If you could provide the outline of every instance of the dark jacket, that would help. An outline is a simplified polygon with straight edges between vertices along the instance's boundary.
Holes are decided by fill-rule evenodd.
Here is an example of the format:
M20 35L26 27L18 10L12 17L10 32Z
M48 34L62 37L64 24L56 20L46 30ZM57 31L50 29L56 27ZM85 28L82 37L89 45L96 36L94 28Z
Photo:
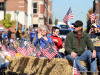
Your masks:
M67 35L65 45L65 46L66 51L64 52L69 54L73 51L77 53L79 55L81 55L85 50L86 46L91 50L95 50L95 46L94 48L92 41L91 42L90 38L89 34L88 34L84 32L82 32L82 35L80 41L80 48L78 45L79 40L77 35L76 32L72 31L74 32L71 32Z
M8 39L12 37L11 36L12 33L9 29L8 31Z

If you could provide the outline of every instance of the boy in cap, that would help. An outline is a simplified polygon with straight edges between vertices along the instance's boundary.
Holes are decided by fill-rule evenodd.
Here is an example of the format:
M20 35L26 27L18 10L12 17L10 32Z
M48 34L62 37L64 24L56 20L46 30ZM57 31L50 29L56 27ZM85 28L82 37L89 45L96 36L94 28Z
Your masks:
M93 73L94 70L95 72L97 68L96 59L96 51L90 38L88 34L84 32L83 31L83 25L82 21L78 20L74 23L73 22L74 27L75 27L73 32L71 32L67 35L65 45L65 54L66 54L65 58L72 62L74 62L74 59L80 71L87 71L87 69L80 64L79 60L84 61L88 61L90 65L90 69ZM85 50L86 46L91 50Z

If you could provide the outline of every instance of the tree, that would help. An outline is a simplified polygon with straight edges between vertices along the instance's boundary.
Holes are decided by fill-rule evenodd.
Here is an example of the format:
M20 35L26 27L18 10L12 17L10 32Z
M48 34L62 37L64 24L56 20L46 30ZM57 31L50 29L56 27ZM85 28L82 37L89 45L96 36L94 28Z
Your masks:
M7 28L13 27L14 26L14 22L16 21L12 20L11 22L11 14L6 14L5 17L6 18L2 20L2 24Z
M53 24L58 25L58 19L55 19L55 23Z
M89 20L90 16L90 14L94 13L93 12L93 8L92 8L88 10L87 17L87 22Z

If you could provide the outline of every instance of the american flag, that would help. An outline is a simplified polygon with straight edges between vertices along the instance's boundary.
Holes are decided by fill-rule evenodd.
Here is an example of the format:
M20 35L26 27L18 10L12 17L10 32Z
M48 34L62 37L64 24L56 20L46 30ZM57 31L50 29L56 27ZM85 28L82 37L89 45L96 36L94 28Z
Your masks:
M70 19L74 19L73 12L72 14L71 6L63 19L64 23L68 24L68 20Z
M16 50L10 43L9 45L8 52L11 56L15 56L16 52Z
M96 10L95 13L90 14L91 22L92 24L95 20L96 14Z
M50 47L50 48L45 50L45 56L51 60L51 59L57 55L57 52L55 47Z
M21 42L19 46L16 50L16 51L24 56L26 56L26 51L25 46L23 42Z
M5 53L6 52L8 51L6 47L6 45L2 45L2 49Z
M42 49L43 48L39 47L36 46L33 50L36 54L36 55L39 59L41 54Z
M29 55L33 48L31 47L29 43L25 46L26 51L26 55Z
M79 71L75 61L74 59L74 66L73 71L73 75L79 75L81 74L77 71Z

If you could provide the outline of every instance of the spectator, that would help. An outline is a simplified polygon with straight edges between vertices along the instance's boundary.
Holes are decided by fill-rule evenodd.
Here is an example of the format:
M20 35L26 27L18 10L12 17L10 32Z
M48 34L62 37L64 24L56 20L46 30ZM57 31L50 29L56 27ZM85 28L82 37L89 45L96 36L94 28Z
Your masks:
M0 41L2 44L2 32L0 32Z
M8 35L7 31L4 31L3 36L3 44L6 45L7 35Z
M42 26L41 26L40 30L37 37L36 36L36 41L34 43L35 46L39 43L42 48L44 48L44 46L48 43L49 43L53 42L51 38L48 36L47 37L47 32L48 30L46 26L44 25Z
M30 37L31 45L35 36L35 33L33 29L30 33Z
M1 53L0 51L0 69L6 69L9 64L10 58L11 56L7 53L9 52L3 52Z
M74 31L69 33L66 38L65 47L65 51L66 49L65 54L66 54L65 58L72 62L74 62L74 59L76 61L76 65L77 65L80 71L87 71L87 69L80 64L79 60L84 61L88 61L90 65L90 68L91 72L96 71L97 67L96 60L96 52L95 47L94 47L92 42L88 34L84 32L83 31L83 25L82 21L79 20L74 23L73 24L75 28L74 27ZM85 50L86 46L91 50Z
M8 42L10 42L12 32L11 31L9 27L8 32Z
M90 38L95 40L95 41L92 41L94 44L99 42L97 42L98 40L96 40L97 37L100 38L100 33L99 34L97 29L97 25L96 24L93 24L91 25L91 33L90 33ZM98 69L100 71L100 51L99 50L100 49L100 46L99 47L98 46L95 46L96 49L96 57L97 57ZM100 39L99 40L100 40Z
M19 38L20 40L20 36L21 32L19 28L16 33L16 38Z

